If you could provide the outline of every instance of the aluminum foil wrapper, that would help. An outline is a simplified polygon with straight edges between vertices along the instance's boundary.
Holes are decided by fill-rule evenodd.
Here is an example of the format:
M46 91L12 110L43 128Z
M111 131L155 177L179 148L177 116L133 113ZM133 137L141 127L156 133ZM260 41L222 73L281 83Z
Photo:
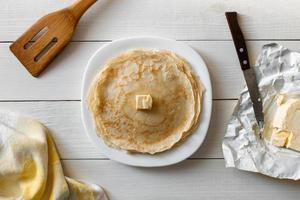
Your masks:
M243 170L261 173L272 177L284 179L292 179L296 180L300 179L300 152L274 146L259 137L259 128L255 118L251 100L247 88L244 88L228 124L225 136L222 145L225 162L226 167L234 167ZM277 94L300 93L300 54L292 51L280 45L274 43L263 46L262 51L254 67L263 103L264 108L268 107Z

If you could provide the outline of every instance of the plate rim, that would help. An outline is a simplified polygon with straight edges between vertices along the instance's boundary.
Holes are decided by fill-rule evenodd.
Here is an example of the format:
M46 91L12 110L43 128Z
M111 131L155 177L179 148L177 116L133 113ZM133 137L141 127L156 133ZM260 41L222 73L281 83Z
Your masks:
M210 125L212 109L212 88L210 76L208 68L206 64L202 58L200 54L191 47L183 42L174 40L167 38L162 37L146 36L136 36L134 37L129 37L117 39L102 45L95 51L89 59L85 67L84 72L82 77L81 90L81 118L85 133L98 151L103 155L114 161L127 165L138 167L160 167L172 165L180 162L188 158L196 152L202 145L207 135L208 129ZM206 100L207 102L202 102L201 112L200 116L202 119L203 111L206 108L206 123L201 125L201 121L197 129L196 127L195 133L202 125L202 137L199 138L198 145L194 149L185 155L177 159L169 161L154 163L141 163L129 161L125 161L121 159L116 158L112 153L106 152L109 151L117 151L121 152L125 155L129 155L124 150L120 150L111 148L104 144L106 146L105 148L102 144L102 148L98 142L93 140L97 137L100 142L100 140L104 143L102 139L96 133L91 133L88 127L87 120L85 115L86 103L86 97L88 90L90 83L91 85L92 80L87 80L87 74L92 67L92 63L96 56L110 46L117 45L115 44L125 42L131 40L154 40L174 43L175 46L179 47L179 46L183 47L193 53L197 59L201 62L202 66L201 70L207 75L205 83L200 79L205 87L205 91L202 98ZM136 153L137 157L143 156L141 157L149 156L148 154L137 154ZM200 76L196 68L192 66L193 69L196 73L197 77ZM176 148L180 149L181 146L186 145L184 140L183 144L178 145ZM172 148L164 152L166 155L174 149ZM135 48L146 48L141 46L142 47L128 47L128 49ZM163 153L161 153L154 155L149 155L152 156L158 156ZM92 129L96 131L94 126L92 123ZM194 133L185 140L189 140L189 139ZM190 61L184 57L183 58L190 62ZM106 147L108 150L103 151ZM88 84L87 90L86 87L84 87ZM87 115L90 115L89 110ZM179 53L178 55L182 57ZM101 68L99 66L99 71ZM204 108L204 103L206 105ZM158 49L161 47L157 47Z

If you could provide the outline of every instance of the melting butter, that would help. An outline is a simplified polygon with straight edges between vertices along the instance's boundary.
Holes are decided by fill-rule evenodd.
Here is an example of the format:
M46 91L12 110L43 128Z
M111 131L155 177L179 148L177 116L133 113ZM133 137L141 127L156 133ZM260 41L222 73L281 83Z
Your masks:
M136 109L139 110L150 110L152 107L152 99L151 95L136 95Z

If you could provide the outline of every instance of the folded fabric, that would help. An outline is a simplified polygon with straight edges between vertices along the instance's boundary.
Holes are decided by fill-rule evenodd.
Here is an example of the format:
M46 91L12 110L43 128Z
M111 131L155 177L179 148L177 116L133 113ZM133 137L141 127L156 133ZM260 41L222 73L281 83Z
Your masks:
M0 199L40 200L60 200L64 199L87 200L108 200L102 188L96 185L83 183L66 177L64 175L60 160L54 143L47 128L35 120L17 115L17 114L5 111L0 111Z

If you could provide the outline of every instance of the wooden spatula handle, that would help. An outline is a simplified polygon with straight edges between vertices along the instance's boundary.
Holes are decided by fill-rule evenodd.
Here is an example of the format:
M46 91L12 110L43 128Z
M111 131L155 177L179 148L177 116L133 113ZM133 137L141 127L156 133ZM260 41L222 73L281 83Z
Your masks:
M74 4L69 7L70 11L73 15L76 20L79 21L79 20L84 13L85 13L88 8L94 4L97 0L77 0Z

